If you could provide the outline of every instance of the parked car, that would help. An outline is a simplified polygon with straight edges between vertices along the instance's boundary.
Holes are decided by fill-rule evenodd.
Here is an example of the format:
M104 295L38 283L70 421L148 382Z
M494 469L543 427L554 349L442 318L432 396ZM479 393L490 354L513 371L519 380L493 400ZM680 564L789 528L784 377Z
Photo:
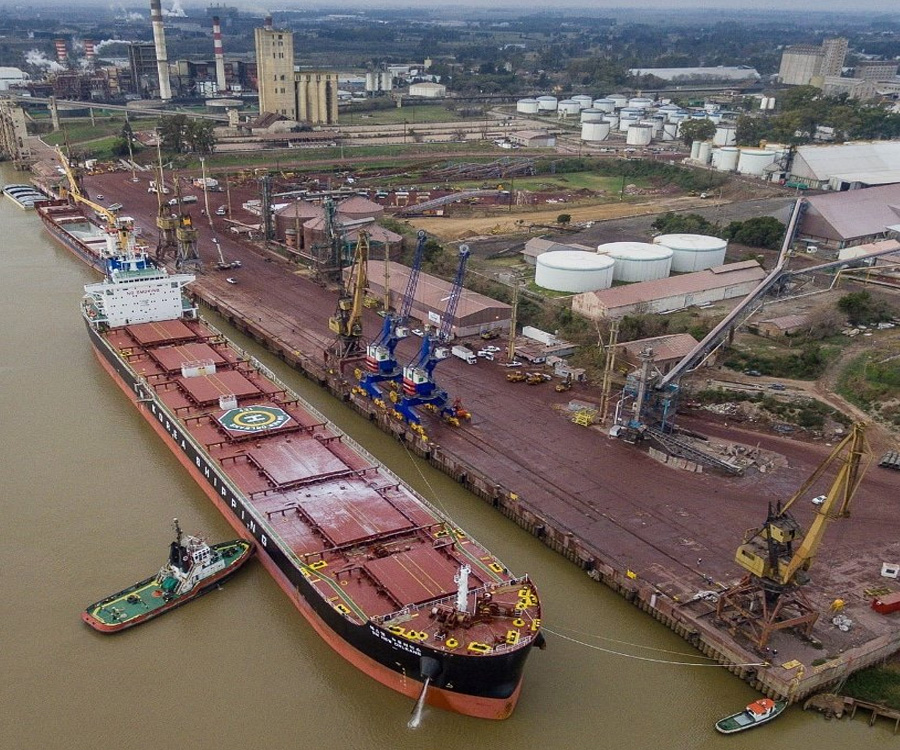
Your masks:
M812 498L812 503L817 506L821 506L825 501L828 497L825 495L820 495Z
M770 389L775 390L782 391L786 389L786 385L779 383L773 383L769 385Z
M224 216L227 214L227 210L225 206L220 206L215 211L216 215L220 216Z

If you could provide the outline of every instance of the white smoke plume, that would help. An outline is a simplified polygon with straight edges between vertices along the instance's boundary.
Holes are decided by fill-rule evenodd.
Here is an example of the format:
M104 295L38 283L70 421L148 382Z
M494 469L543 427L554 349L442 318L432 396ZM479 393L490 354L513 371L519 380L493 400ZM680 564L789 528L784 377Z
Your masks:
M123 44L125 45L130 44L130 40L112 39L106 39L101 41L95 42L94 46L95 52L99 54L100 50L104 47L113 44Z
M34 49L24 54L26 65L32 66L36 68L41 68L53 72L58 72L66 70L65 66L47 57L46 54L37 49Z
M172 7L170 10L162 9L162 16L167 17L187 17L187 14L181 6L180 0L173 0Z
M127 10L121 5L115 5L110 7L114 11L116 20L123 20L127 22L140 22L144 20L145 16L137 12Z

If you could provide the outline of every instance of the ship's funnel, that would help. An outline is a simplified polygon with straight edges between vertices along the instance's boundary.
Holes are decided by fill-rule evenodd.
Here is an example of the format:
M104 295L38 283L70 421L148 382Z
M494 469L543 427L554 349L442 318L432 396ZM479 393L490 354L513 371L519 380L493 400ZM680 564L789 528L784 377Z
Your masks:
M220 20L218 16L212 17L213 27L213 34L217 89L220 93L227 90L226 83L224 56Z
M161 8L161 0L150 0L151 18L154 39L159 81L160 98L168 102L172 97L170 85L167 55Z

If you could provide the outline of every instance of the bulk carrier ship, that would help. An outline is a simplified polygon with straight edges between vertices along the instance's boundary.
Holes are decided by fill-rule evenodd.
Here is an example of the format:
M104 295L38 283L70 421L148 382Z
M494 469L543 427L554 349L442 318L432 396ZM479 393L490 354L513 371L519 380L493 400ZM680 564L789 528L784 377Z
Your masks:
M99 361L239 533L256 541L259 558L294 604L326 642L360 670L393 689L434 706L476 717L500 719L510 716L520 695L524 665L532 646L543 646L539 597L528 576L514 577L499 560L280 382L266 367L240 350L201 318L183 289L195 276L167 273L132 244L112 256L98 247L95 257L106 265L106 279L86 286L81 311ZM41 216L52 233L83 258L85 249L56 223L56 216L70 216L63 207L45 206Z

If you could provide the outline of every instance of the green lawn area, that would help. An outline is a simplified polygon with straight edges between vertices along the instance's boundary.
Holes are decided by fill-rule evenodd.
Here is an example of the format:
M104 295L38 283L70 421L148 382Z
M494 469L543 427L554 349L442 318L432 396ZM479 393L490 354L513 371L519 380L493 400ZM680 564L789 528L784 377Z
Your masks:
M603 192L618 196L622 188L622 177L600 175L586 171L552 175L539 175L532 177L517 177L513 179L470 181L462 181L450 184L459 189L471 189L478 188L486 182L503 184L504 189L528 190L533 192L548 191L557 192L561 191L586 189L596 193ZM629 178L626 184L633 184L640 188L649 186L649 181L645 179Z
M464 118L442 106L432 106L412 105L399 108L395 108L365 112L340 112L340 125L380 125L395 124L402 125L405 120L413 129L416 123L427 123L464 121Z
M119 136L124 126L124 117L111 120L97 120L95 125L91 124L89 120L67 121L62 121L60 130L43 136L43 140L51 146L58 145L68 142L72 146L110 136ZM141 120L131 120L133 130L153 129L158 121L154 118Z

